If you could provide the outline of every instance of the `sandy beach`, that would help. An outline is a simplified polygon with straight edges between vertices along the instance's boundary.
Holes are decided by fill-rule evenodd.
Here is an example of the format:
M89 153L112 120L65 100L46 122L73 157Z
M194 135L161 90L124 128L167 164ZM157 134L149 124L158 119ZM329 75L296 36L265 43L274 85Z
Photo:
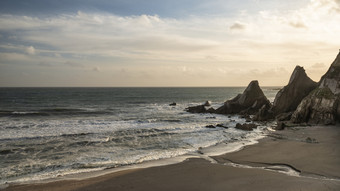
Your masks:
M128 170L88 179L80 180L68 180L39 184L11 185L3 190L8 191L38 191L47 190L51 191L86 190L118 190L122 191L129 190L309 190L340 190L340 128L337 126L313 126L311 127L295 127L280 131L273 132L263 139L257 144L248 146L237 152L212 157L215 161L213 163L204 159L196 158L189 159L181 163L165 166Z

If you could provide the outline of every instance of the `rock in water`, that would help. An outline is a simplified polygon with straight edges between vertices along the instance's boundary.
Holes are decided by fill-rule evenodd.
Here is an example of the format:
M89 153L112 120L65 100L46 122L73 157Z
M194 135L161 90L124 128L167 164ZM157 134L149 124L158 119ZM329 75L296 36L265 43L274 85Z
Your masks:
M251 82L250 83L243 93L238 95L234 98L225 102L223 106L222 106L216 110L216 113L221 114L255 114L263 105L267 105L271 106L269 101L264 94L259 86L258 81L255 80Z
M304 97L305 97L313 90L317 87L317 83L310 79L305 72L304 68L299 66L296 66L290 78L288 85L287 85L280 90L277 94L274 101L272 111L273 111L275 115L292 111L294 111L300 103Z
M257 125L252 123L248 124L244 123L246 124L243 124L237 123L235 127L237 129L248 131L252 131L253 129L257 128Z
M194 106L186 108L185 111L192 113L206 113L207 111L204 105L197 105L199 106Z
M206 101L203 105L207 107L211 106L211 105L210 101Z
M317 88L311 92L308 96L303 99L292 116L291 121L295 123L302 123L304 122L316 124L335 124L340 118L340 106L339 102L340 98L340 52L332 64L329 69L326 73L321 79Z
M277 127L276 125L275 130L284 130L284 129L286 126L287 125L283 122L277 122Z

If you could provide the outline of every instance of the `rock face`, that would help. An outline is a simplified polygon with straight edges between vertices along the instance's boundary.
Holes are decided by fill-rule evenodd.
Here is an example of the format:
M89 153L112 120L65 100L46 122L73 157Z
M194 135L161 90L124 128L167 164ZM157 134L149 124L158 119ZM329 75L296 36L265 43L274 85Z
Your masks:
M340 118L340 106L339 102L340 98L340 52L329 69L326 73L321 79L317 88L311 92L308 96L303 99L292 116L291 121L295 123L300 123L304 122L316 124L335 124Z
M257 121L266 121L274 119L274 113L272 111L270 106L268 105L263 105L255 115L252 120Z
M264 94L259 86L258 81L252 81L244 91L243 93L238 95L234 98L225 102L223 106L222 106L216 110L216 113L221 114L254 114L264 105L270 105L269 101Z
M319 84L319 88L322 88L327 87L331 90L333 94L338 95L340 94L340 51L339 53L329 69L323 77L322 75L322 77Z
M337 118L338 120L337 111L339 99L338 96L334 95L328 87L323 88L318 88L309 95L304 99L302 101L294 113L293 113L291 121L295 123L301 123L305 122L315 124L323 124L327 125L331 124L335 124Z
M276 116L277 115L283 113L294 111L300 103L304 97L305 97L313 90L317 87L317 83L312 80L307 76L303 67L297 66L296 66L290 78L289 83L278 92L275 98L273 105L272 110Z

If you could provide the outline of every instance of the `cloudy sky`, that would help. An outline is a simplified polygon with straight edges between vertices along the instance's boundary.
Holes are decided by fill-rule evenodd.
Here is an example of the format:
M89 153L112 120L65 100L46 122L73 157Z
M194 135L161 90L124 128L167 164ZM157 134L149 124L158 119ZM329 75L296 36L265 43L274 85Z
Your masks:
M205 86L246 86L252 79L257 79L262 86L286 85L292 71L296 65L303 66L308 75L317 82L339 52L340 44L340 0L244 0L240 1L228 0L107 0L26 0L0 0L0 86Z

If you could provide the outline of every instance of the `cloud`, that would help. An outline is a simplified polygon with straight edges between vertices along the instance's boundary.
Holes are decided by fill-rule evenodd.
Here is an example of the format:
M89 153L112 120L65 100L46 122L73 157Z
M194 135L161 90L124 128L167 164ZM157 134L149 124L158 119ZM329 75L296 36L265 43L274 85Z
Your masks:
M42 61L38 63L38 66L48 67L52 67L53 65L51 63L43 61Z
M323 63L316 63L311 66L312 69L317 69L324 68L327 66Z
M28 46L30 47L27 47L25 51L26 51L27 54L31 55L35 55L36 53L36 51L34 47L32 46Z
M79 68L83 68L84 66L85 65L75 62L71 61L67 61L63 63L66 65L72 67Z
M233 31L234 30L242 30L246 29L246 24L242 23L238 21L235 22L228 28Z
M186 82L186 86L204 84L209 85L234 85L247 85L249 78L241 79L242 75L235 73L228 79L228 75L242 67L241 74L263 79L265 74L274 80L268 80L273 85L283 85L287 82L284 82L271 73L283 75L278 72L282 69L290 72L297 64L307 67L312 63L330 63L333 55L338 52L340 27L339 23L340 15L332 11L339 6L339 1L323 0L321 5L317 0L313 0L300 8L293 10L269 9L258 12L245 11L241 14L227 15L196 15L180 18L172 18L145 14L120 16L109 13L81 11L67 14L59 14L47 17L10 15L0 15L0 35L2 35L0 48L1 64L6 64L13 71L36 69L40 66L51 64L61 73L72 71L75 75L82 76L85 84L88 80L83 71L104 80L115 81L128 85L144 84L143 76L151 76L158 86L166 84L164 76L170 76L174 86L190 77L191 81ZM112 74L121 73L120 68L125 68L131 79L125 83L120 77L112 79ZM280 68L280 70L268 71L268 68ZM70 70L70 67L79 68L84 70ZM15 35L15 39L9 38L8 34ZM204 81L200 76L208 76ZM148 85L155 83L149 80Z
M301 21L292 21L288 23L290 24L289 25L296 28L307 28L307 26L305 25L306 24Z

